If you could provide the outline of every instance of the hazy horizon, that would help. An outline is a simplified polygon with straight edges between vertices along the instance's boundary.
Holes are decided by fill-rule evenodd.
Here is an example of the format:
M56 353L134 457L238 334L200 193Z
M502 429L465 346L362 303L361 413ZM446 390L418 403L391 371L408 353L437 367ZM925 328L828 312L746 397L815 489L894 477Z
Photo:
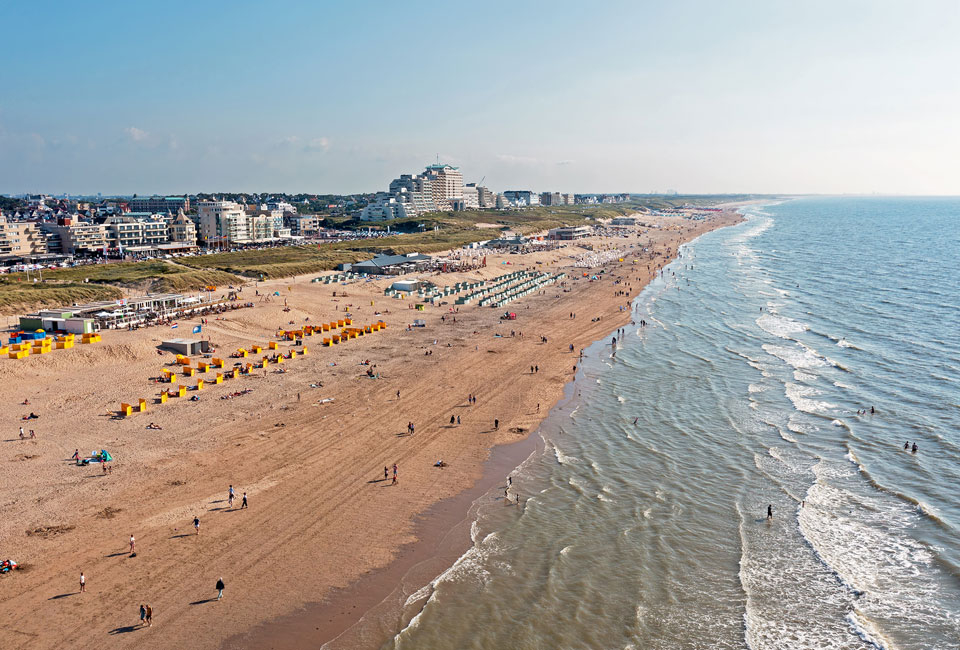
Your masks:
M346 194L384 190L391 179L437 160L460 166L466 180L493 188L584 193L609 192L707 194L951 196L960 194L960 129L955 115L960 96L953 69L960 58L960 4L938 1L915 6L894 2L817 2L779 6L752 0L724 6L699 2L660 4L615 1L592 7L565 0L547 4L490 2L478 8L419 3L197 4L174 2L158 5L105 2L90 7L61 2L0 7L7 30L0 102L0 193L134 194L256 191Z

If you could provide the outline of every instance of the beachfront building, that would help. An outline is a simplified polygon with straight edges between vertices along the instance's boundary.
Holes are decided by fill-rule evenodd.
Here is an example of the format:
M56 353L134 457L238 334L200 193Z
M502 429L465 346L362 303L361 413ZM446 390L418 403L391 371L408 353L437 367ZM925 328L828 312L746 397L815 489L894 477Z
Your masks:
M74 222L72 218L59 218L57 223L43 223L39 225L41 231L48 235L49 242L58 246L57 252L67 255L90 254L102 252L107 245L107 232L104 225L85 222Z
M618 217L611 220L611 226L636 226L636 218L632 217Z
M108 249L114 249L120 252L135 247L154 247L168 242L168 224L158 216L142 216L129 213L122 215L108 217L104 224L105 233Z
M320 229L320 219L315 215L285 215L284 220L285 224L290 230L292 236L301 237L317 233Z
M478 203L479 208L484 209L491 209L496 208L496 197L494 193L486 187L477 185Z
M464 209L478 209L480 206L480 202L479 189L475 183L471 183L464 186L463 191L463 201Z
M577 240L589 237L592 233L591 228L586 226L578 226L576 227L563 227L552 229L548 231L548 238L554 240Z
M404 255L378 255L368 261L352 264L348 270L356 274L387 275L397 275L406 273L423 271L429 268L432 260L430 256L414 253Z
M540 195L532 190L508 190L503 193L510 205L516 207L525 207L539 205L540 201Z
M172 243L180 243L195 246L197 242L197 232L196 225L190 218L186 216L183 210L179 209L175 217L167 222L168 234L168 240Z
M359 219L362 221L381 221L411 217L416 216L416 212L410 212L406 211L411 207L410 203L400 201L391 196L380 196L373 202L367 205L361 212Z
M423 213L438 210L437 206L434 202L433 185L433 180L424 174L414 175L404 174L390 182L388 195L405 204L405 210L409 216L416 216Z
M232 201L211 200L198 202L198 216L200 239L200 244L211 247L229 246L235 244L242 244L251 242L247 215L244 206Z
M463 199L463 176L459 168L446 164L427 165L425 176L431 181L430 186L433 202L438 210L453 210L452 199Z
M176 214L178 210L190 211L190 202L189 197L166 197L154 195L149 197L135 197L128 200L127 204L131 212L143 212L167 214Z
M562 205L564 202L561 193L557 192L544 192L539 195L539 201L541 205L550 206Z
M48 253L47 241L37 224L32 222L24 222L8 221L4 215L0 214L0 257L13 256L27 256L40 255Z

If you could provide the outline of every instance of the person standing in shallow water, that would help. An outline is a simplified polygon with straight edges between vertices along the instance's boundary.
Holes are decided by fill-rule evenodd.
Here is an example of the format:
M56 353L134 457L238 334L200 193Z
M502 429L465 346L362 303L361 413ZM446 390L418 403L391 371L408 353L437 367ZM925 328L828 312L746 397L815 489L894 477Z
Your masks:
M767 519L769 520L773 518L772 504L769 504L767 510Z

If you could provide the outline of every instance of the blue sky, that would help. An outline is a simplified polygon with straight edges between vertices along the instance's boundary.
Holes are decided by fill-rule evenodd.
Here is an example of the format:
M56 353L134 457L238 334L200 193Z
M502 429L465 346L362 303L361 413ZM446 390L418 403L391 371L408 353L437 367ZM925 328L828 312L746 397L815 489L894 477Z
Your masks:
M384 189L392 177L440 159L461 166L468 182L482 180L494 190L742 192L960 194L960 3L863 1L623 2L360 2L143 2L8 2L0 5L0 24L4 25L0 70L0 192L179 193L201 191L295 191L345 193Z

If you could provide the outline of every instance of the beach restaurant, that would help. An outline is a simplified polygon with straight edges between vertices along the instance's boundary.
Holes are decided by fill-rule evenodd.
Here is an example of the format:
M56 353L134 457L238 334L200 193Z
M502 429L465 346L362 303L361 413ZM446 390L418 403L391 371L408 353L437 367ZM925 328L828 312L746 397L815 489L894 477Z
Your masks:
M429 268L432 260L431 256L415 253L404 255L378 255L370 260L350 265L349 271L356 274L387 275L398 275L413 272L423 271Z
M79 333L101 329L113 329L135 325L142 325L156 320L183 317L215 305L226 303L224 299L208 297L201 295L191 296L162 293L109 301L102 301L80 305L76 305L58 310L48 310L20 317L20 328L29 331L40 329L65 331Z

